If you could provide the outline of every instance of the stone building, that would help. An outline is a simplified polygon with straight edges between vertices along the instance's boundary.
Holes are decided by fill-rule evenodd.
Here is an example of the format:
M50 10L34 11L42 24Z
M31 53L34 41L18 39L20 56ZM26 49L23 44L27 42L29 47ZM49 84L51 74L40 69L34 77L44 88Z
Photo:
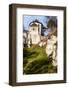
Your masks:
M30 44L38 44L40 42L41 38L41 34L42 24L36 20L34 21L29 24L29 28L28 41L32 43Z

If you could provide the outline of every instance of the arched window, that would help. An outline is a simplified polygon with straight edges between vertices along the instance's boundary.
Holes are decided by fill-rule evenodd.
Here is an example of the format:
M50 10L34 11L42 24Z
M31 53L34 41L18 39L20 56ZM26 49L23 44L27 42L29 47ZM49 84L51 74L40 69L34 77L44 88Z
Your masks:
M35 31L35 28L33 26L33 31Z

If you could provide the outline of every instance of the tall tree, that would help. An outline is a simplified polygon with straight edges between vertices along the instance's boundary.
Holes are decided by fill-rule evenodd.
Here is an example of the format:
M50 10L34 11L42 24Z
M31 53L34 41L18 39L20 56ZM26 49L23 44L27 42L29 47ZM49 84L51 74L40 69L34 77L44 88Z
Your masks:
M57 35L57 19L53 17L51 17L48 22L47 25L47 27L51 29L51 33L49 34L53 34Z

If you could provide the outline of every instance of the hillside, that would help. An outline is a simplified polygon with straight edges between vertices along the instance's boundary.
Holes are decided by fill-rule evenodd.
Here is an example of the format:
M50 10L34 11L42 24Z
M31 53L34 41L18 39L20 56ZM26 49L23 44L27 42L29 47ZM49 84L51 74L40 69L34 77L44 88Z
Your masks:
M57 71L56 66L55 68L52 64L52 59L47 57L45 50L45 47L40 47L37 45L33 45L29 48L24 48L23 50L24 54L23 57L24 57L23 61L23 65L24 71L23 69L23 74L37 74L50 73L56 73Z

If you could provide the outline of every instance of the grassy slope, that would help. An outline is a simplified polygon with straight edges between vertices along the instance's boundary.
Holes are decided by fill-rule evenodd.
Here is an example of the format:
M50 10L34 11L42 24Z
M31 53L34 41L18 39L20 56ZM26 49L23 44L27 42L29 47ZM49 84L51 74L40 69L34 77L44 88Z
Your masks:
M42 48L36 45L34 45L30 48L24 48L23 52L24 50L24 59L23 63L24 67L24 74L37 74L48 73L53 72L52 68L53 70L52 61L49 59L48 59L47 55L46 55L44 47Z

